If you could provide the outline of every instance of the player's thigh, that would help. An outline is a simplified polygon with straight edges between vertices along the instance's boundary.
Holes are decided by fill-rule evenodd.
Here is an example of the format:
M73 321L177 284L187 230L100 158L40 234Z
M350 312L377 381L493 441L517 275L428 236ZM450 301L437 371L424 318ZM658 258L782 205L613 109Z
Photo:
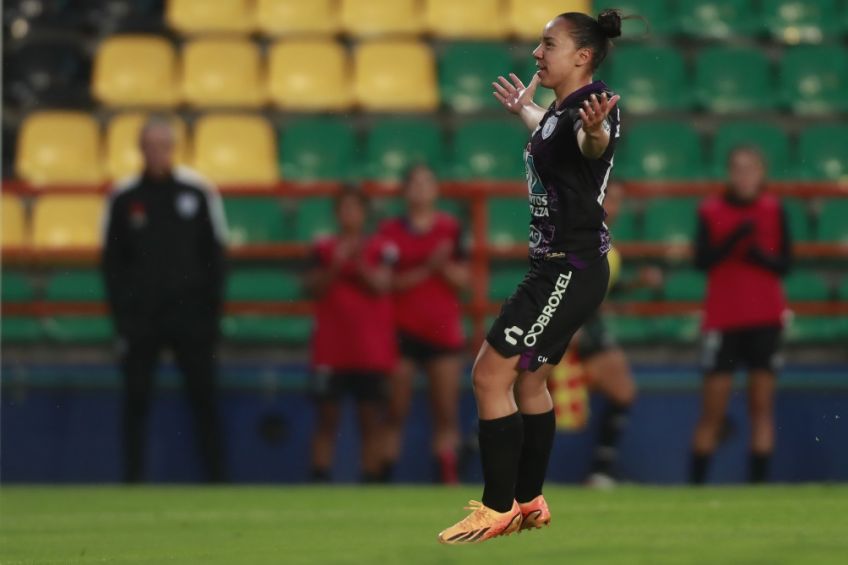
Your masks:
M636 387L627 357L622 349L618 347L613 347L599 352L584 360L583 364L589 381L589 386L591 390L598 392L620 404L631 404L636 396Z
M472 384L476 392L486 392L494 390L500 391L506 389L511 389L517 379L519 372L518 366L519 356L506 357L493 347L488 341L484 341L479 350L472 369Z

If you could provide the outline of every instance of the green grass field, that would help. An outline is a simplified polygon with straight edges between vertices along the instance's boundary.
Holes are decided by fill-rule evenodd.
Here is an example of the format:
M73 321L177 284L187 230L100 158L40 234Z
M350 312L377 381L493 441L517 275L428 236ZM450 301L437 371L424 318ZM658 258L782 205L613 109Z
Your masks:
M166 487L113 488L107 487L49 488L7 487L0 490L0 561L3 565L73 563L282 564L490 564L507 563L632 564L844 564L848 555L848 486L752 487L702 489L626 487L608 493L551 486L546 492L553 514L551 528L493 540L477 546L445 547L436 543L436 532L464 515L463 503L479 494L479 488L400 487L396 488L339 488L244 487L220 488Z

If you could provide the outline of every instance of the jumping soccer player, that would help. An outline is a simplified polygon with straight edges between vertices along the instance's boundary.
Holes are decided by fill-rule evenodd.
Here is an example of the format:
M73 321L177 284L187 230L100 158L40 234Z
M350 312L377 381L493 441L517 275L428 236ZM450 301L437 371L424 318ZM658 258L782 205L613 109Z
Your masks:
M406 206L405 215L386 221L379 230L381 236L395 245L398 254L393 285L398 339L401 360L392 378L386 429L384 475L388 479L400 454L403 428L409 411L416 369L423 369L427 373L433 426L432 449L435 465L435 479L447 484L458 483L457 452L459 441L458 411L461 370L461 351L464 345L459 294L468 284L470 275L462 249L460 224L455 218L437 209L439 183L430 167L420 164L411 167L404 177L402 189Z
M768 465L774 442L773 409L776 371L779 367L779 352L783 313L786 307L781 278L788 272L791 261L791 241L786 214L779 200L763 191L766 175L765 160L755 147L738 147L728 155L729 184L724 194L707 198L699 207L695 257L696 266L708 273L703 326L703 367L705 372L702 412L693 437L690 479L695 485L705 482L711 456L717 446L733 384L733 374L741 362L749 371L749 408L751 424L750 482L762 482L767 479Z
M619 97L592 76L611 48L611 39L621 35L621 16L618 10L603 10L597 20L580 12L563 13L546 24L540 45L532 52L538 68L527 88L515 74L494 84L495 96L509 112L519 116L532 133L525 155L530 211L529 272L501 310L477 356L472 376L479 417L479 443L485 484L481 503L472 501L469 516L438 534L440 542L450 544L479 542L523 528L539 528L550 523L550 513L541 492L555 433L555 417L546 379L561 359L573 335L598 308L607 292L609 269L606 256L611 244L602 206L620 132ZM532 102L538 84L554 89L556 100L547 111Z

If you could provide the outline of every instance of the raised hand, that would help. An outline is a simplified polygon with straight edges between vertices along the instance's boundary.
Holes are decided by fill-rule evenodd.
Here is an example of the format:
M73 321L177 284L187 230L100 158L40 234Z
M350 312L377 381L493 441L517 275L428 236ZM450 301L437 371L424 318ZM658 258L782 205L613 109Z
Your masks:
M594 94L591 95L589 100L584 101L583 106L578 112L583 124L582 129L588 134L594 133L600 130L605 120L620 98L619 94L608 99L606 93L603 93L600 99Z
M493 94L498 101L510 112L517 115L526 107L535 106L533 99L536 89L540 81L538 73L534 73L533 77L529 85L525 86L521 80L513 73L509 73L510 81L500 75L497 82L492 83L495 90Z

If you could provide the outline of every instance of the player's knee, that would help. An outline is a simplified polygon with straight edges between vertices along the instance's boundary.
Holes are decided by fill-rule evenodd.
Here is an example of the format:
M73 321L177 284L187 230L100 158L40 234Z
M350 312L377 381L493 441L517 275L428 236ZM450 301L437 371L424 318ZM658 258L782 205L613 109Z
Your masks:
M510 384L505 382L505 379L495 371L483 365L477 364L472 371L472 385L476 396L494 394L508 390Z

